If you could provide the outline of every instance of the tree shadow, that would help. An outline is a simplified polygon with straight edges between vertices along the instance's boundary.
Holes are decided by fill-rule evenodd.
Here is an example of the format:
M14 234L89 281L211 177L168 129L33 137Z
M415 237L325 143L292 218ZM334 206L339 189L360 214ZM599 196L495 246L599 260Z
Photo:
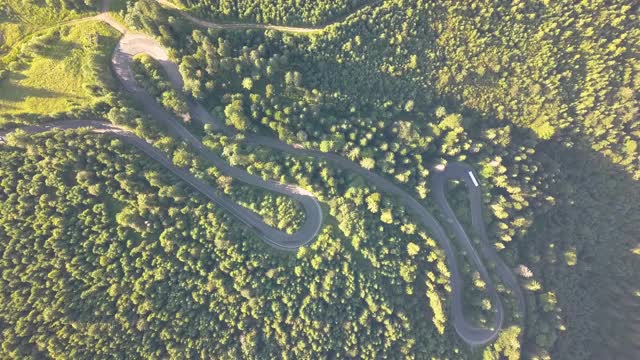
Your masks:
M481 127L511 125L513 129L513 145L533 146L537 152L533 158L543 164L543 171L557 174L549 191L559 202L549 210L533 208L537 215L527 234L512 245L519 254L519 260L530 262L537 278L542 280L543 291L555 291L562 311L563 324L567 330L549 337L562 336L552 350L559 358L602 358L627 359L640 352L640 345L633 342L640 334L640 320L615 315L628 313L640 305L640 297L633 295L634 287L632 280L640 274L640 257L630 251L639 244L640 204L640 184L621 166L613 163L601 153L591 149L589 139L574 139L575 143L571 148L563 137L541 143L531 129L519 127L509 122L490 118L464 106L457 99L440 97L428 94L416 107L425 111L445 103L447 110L463 114L465 128L471 133ZM377 70L373 71L355 62L318 61L309 55L292 62L305 64L299 69L303 74L314 71L328 75L317 75L325 78L308 84L326 93L332 93L339 89L346 99L357 99L367 106L358 109L358 113L375 112L378 104L394 98L387 93L411 95L405 81ZM541 311L539 295L529 296L529 316L552 316L556 314L531 314ZM338 104L332 112L349 111L348 104ZM568 265L567 257L577 255L577 265ZM537 340L533 331L527 343L535 344ZM621 289L615 294L613 285Z
M32 52L34 55L45 58L53 60L61 60L67 58L70 54L71 51L79 47L80 45L74 42L65 40L59 38L55 38L50 41L40 44L30 44L28 51Z
M495 126L512 125L513 145L533 146L536 150L533 159L541 163L541 171L547 174L555 174L545 192L556 199L554 206L534 209L536 215L526 234L514 240L519 259L531 267L536 279L542 279L543 292L555 292L562 311L559 315L566 330L553 335L543 334L552 338L561 336L552 349L552 357L583 359L630 359L640 352L640 345L636 340L640 335L640 318L618 316L640 309L640 298L633 292L638 290L637 278L640 273L640 257L631 251L640 245L639 227L640 221L640 183L622 166L614 163L602 153L592 149L588 138L571 139L561 134L548 141L539 141L532 129L519 127L511 123L490 118L460 104L456 99L440 97L435 103L446 104L446 108L463 114L468 131L476 130L486 123ZM540 295L528 295L528 326L538 327L536 318L553 317L559 314L542 312ZM536 346L536 331L525 329L530 338L525 345ZM572 257L578 258L574 266Z
M272 47L285 49L291 65L287 70L299 70L305 78L302 84L309 89L316 89L325 94L335 94L339 89L341 101L330 99L320 113L349 117L352 98L357 100L359 107L353 115L366 116L368 112L375 113L380 104L390 101L409 100L409 96L420 102L415 108L427 113L437 106L445 104L448 110L462 114L465 118L464 126L470 133L482 126L513 126L513 146L525 145L536 149L533 158L543 164L540 171L555 175L547 193L553 195L557 203L549 209L535 208L536 216L526 235L513 241L511 246L520 251L519 260L530 263L536 278L541 278L544 291L555 291L562 311L560 315L566 329L552 351L560 358L597 358L597 349L608 351L607 357L621 358L639 348L632 342L639 334L629 331L629 320L611 317L610 309L623 313L639 302L638 297L633 298L631 280L640 273L640 258L630 250L638 245L638 225L640 221L640 184L622 167L613 163L602 154L592 149L588 139L573 139L576 143L570 147L560 136L541 143L531 129L518 127L512 123L488 117L466 107L457 99L436 96L433 90L409 84L404 76L393 76L360 60L338 61L323 54L311 53L296 46L288 46L274 41ZM558 315L542 313L539 303L539 295L530 295L532 303L528 304L532 318ZM623 284L625 300L611 296L612 284ZM246 36L224 36L239 41L231 46L241 48L240 39L248 46ZM534 332L528 341L535 346L537 340ZM567 258L574 255L578 258L575 266ZM248 43L256 43L260 35L254 35ZM315 48L319 52L326 51L335 56L335 51ZM421 117L418 111L406 117ZM356 29L348 31L353 34L361 32ZM263 38L259 41L269 43L268 39Z
M53 98L62 96L66 96L66 94L46 89L31 87L18 84L12 82L0 87L2 91L2 99L9 102L19 102L24 101L27 97L46 98Z
M640 183L620 166L613 164L603 155L590 149L587 143L580 143L570 148L558 142L547 142L538 146L539 158L543 159L546 166L560 170L557 182L554 186L558 199L564 197L569 200L560 202L547 213L537 217L529 234L520 244L525 256L539 255L539 260L534 266L534 272L542 273L544 284L549 286L549 290L557 292L567 330L554 349L561 358L601 358L598 354L611 359L629 359L628 354L637 353L640 349L633 341L640 333L637 326L640 321L632 318L620 319L612 315L616 312L625 313L640 305L640 298L632 295L635 280L640 272L640 257L630 252L638 243L638 226L640 222ZM577 263L573 266L566 256L573 253L577 254ZM627 328L635 323L635 333Z

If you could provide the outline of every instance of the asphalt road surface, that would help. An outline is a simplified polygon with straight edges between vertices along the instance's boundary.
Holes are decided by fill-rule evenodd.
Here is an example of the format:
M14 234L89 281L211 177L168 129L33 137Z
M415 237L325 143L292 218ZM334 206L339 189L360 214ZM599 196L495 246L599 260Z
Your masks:
M512 270L505 264L497 253L495 247L491 246L486 231L486 227L482 217L482 211L481 190L474 170L469 165L462 163L449 163L443 171L434 170L432 177L432 195L446 218L451 220L451 229L455 234L456 238L470 258L480 274L482 280L487 284L486 288L495 311L495 316L491 328L476 328L466 325L466 341L471 344L480 345L496 337L501 329L504 321L504 312L503 305L486 268L483 262L464 229L460 223L446 198L446 183L451 180L459 180L463 182L468 192L471 210L471 224L475 232L480 238L480 247L485 260L489 261L493 265L495 273L509 288L517 300L517 309L520 316L524 316L525 310L525 302L523 294L518 282ZM453 295L452 301L454 309L462 307L460 296ZM454 313L453 319L455 324L457 317L462 317L462 313ZM463 279L459 279L460 287Z
M300 187L263 179L229 165L219 156L205 148L201 142L182 125L180 120L169 113L138 85L133 75L131 66L133 58L136 54L144 53L158 60L167 73L173 86L182 92L183 81L176 64L170 59L166 50L154 39L144 34L130 32L106 13L109 0L103 2L103 13L96 18L106 22L124 34L112 55L112 67L123 87L144 109L151 118L164 124L173 134L186 142L204 158L217 167L224 173L242 182L291 197L301 204L306 214L305 222L297 232L288 234L266 225L260 216L252 211L237 204L213 187L195 177L186 170L175 166L167 156L127 129L100 121L65 120L47 125L21 128L31 133L60 129L88 128L93 132L112 135L134 146L253 229L260 238L271 246L285 250L295 250L313 241L320 231L323 221L323 214L318 201L310 192ZM443 227L425 207L401 187L382 177L337 154L295 147L273 138L248 133L244 140L252 144L264 146L296 156L319 158L327 160L335 166L360 175L379 190L390 195L400 202L429 230L431 235L445 251L447 265L451 275L451 316L454 329L464 342L472 346L482 345L492 341L498 336L504 321L504 309L499 295L484 263L447 201L445 193L445 184L452 179L464 181L469 194L474 232L480 236L482 256L491 263L496 275L508 286L518 299L518 313L525 314L524 298L517 280L510 268L504 263L488 239L482 215L481 189L471 177L475 174L470 166L460 163L451 163L441 171L433 169L431 194L446 218L451 220L451 229L455 234L457 240L469 255L485 283L495 311L492 325L487 328L478 328L464 319L462 299L463 283L454 248ZM190 116L202 124L208 124L218 131L231 135L236 132L217 119L198 103L190 101ZM216 24L187 17L199 25L235 29L238 24ZM0 134L0 142L8 134ZM253 26L242 24L242 29ZM265 27L255 24L256 29ZM268 27L275 30L279 27Z

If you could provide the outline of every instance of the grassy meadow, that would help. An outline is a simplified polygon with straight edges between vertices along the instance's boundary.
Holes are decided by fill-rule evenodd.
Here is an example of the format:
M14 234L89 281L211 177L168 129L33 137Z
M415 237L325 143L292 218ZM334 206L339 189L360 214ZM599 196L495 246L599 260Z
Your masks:
M0 118L9 116L13 117L26 114L35 115L49 115L91 107L107 93L104 89L110 87L113 80L109 72L104 69L109 69L110 55L119 37L119 33L106 24L99 21L86 21L81 23L65 25L39 32L18 45L0 61L0 69L4 68L0 83Z
M74 8L67 6L57 6L52 1L50 5L45 2L19 0L0 0L0 55L9 51L12 47L31 35L48 27L54 26L96 14L96 7L82 4Z

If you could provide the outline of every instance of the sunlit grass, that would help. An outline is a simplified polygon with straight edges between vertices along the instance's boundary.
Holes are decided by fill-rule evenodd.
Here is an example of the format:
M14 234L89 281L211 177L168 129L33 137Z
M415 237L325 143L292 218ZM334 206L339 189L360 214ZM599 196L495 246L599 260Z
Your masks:
M97 11L81 11L64 9L52 6L46 6L46 2L38 6L37 1L28 0L0 0L0 54L8 51L13 46L31 34L48 27L54 26L61 23L93 15Z
M62 8L58 6L47 6L45 1L40 2L32 0L0 0L3 9L5 8L13 12L15 17L17 17L20 21L34 25L40 26L53 25L61 22L91 15L97 13L97 9L92 9L88 11L71 10Z
M47 115L89 107L99 99L101 94L100 89L105 87L111 78L108 64L111 52L119 37L119 33L104 23L97 21L91 21L78 24L62 26L34 36L27 41L17 46L18 52L4 59L4 66L9 70L8 77L0 82L0 115L33 114Z

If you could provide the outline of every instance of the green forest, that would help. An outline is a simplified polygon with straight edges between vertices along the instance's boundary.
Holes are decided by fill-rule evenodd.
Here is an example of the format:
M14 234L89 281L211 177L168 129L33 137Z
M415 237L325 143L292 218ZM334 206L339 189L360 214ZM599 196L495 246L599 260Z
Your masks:
M239 1L187 0L162 1L0 0L0 359L99 359L103 358L338 359L636 359L640 349L640 148L640 9L633 1L430 1L416 0ZM463 162L478 190L457 179L446 181L443 195L456 217L447 216L435 187L441 172ZM292 238L306 231L314 221L320 221L312 239L293 249L278 248L256 222ZM317 201L321 220L313 217L296 193L306 191ZM495 333L476 341L459 327L460 317L480 333ZM129 143L124 133L142 140L161 155L154 156ZM72 125L89 120L110 125L107 130ZM238 204L245 219L211 196ZM206 192L175 172L182 171L209 188ZM495 255L485 251L479 219ZM469 249L456 230L458 225L468 235ZM480 209L473 208L473 190L479 192ZM440 227L430 226L423 213L431 214ZM157 156L164 156L177 170L169 169ZM442 237L450 239L452 257Z
M320 26L347 16L359 9L374 2L376 0L334 0L312 1L271 0L167 0L174 4L196 15L208 18L226 21L239 21L271 24Z

